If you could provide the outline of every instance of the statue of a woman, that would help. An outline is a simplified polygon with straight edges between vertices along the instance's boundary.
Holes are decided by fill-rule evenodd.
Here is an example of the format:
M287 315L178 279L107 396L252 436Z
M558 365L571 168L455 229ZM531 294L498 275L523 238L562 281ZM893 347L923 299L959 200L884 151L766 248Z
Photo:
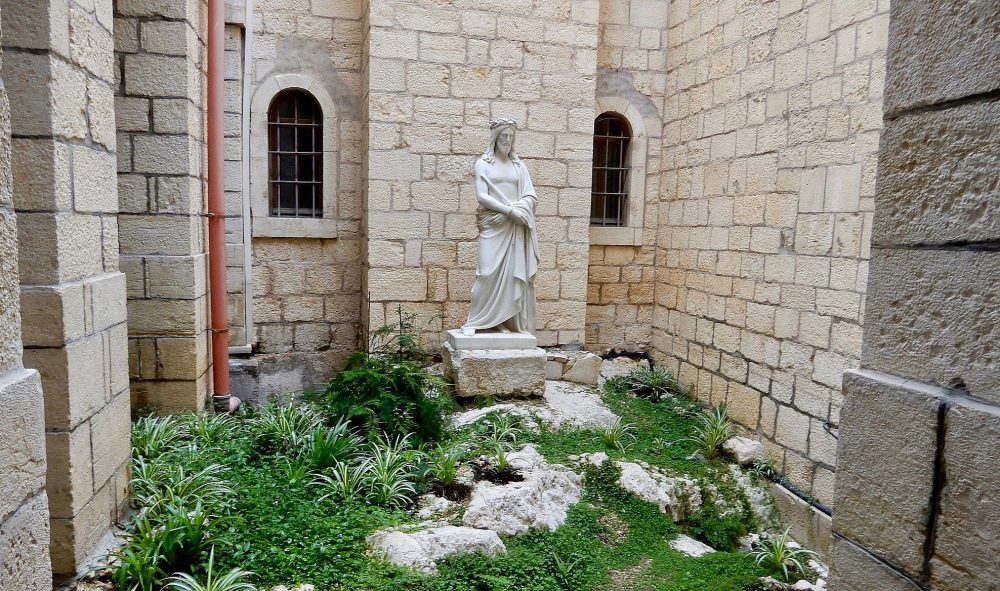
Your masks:
M501 332L533 332L536 324L536 302L533 282L538 268L539 256L534 218L537 199L527 168L517 156L514 147L516 124L511 118L491 121L490 141L485 152L475 163L475 185L478 203L479 255L476 280L472 290L471 307L468 320L462 328L464 334L471 335L477 330L496 329Z

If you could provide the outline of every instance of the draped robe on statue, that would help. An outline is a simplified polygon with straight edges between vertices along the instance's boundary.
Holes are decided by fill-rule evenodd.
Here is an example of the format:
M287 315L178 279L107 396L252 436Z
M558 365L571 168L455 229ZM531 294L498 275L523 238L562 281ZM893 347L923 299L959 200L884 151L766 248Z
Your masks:
M537 198L526 167L523 163L514 160L513 175L496 161L480 158L475 165L475 181L477 191L485 191L498 202L520 210L528 222L524 224L505 214L480 205L478 213L479 241L479 255L476 279L472 292L469 318L463 329L488 329L502 325L514 332L533 332L536 324L536 302L533 282L538 268L539 257L534 215Z

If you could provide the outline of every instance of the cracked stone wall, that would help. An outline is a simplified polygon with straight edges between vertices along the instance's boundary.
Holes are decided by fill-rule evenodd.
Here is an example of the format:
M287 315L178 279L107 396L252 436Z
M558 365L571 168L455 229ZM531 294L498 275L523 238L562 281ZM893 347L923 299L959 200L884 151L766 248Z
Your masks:
M657 254L656 312L653 325L654 356L676 369L682 383L695 385L699 396L713 405L727 404L730 416L762 437L777 465L796 486L827 503L832 501L837 443L832 431L840 420L842 372L859 364L879 138L882 121L882 95L889 14L887 0L706 0L676 0L671 3L667 49L667 82Z
M46 591L51 588L51 565L49 557L49 535L48 502L45 490L46 465L45 444L45 424L41 382L37 370L23 368L22 357L16 218L12 199L11 126L9 102L5 85L0 77L0 588L30 591ZM0 75L6 74L2 64L2 52L0 52Z
M536 333L540 346L583 345L586 307L590 188L599 4L596 0L537 2L529 0L464 0L451 3L370 0L367 5L367 37L364 47L367 125L364 175L366 244L364 290L371 295L371 305L364 310L367 327L375 328L392 319L398 304L419 315L430 348L441 342L442 329L460 326L467 318L478 253L477 205L472 180L473 164L487 144L489 119L501 116L513 117L519 124L515 147L528 167L540 198L536 214L541 261L536 283L539 323Z
M204 1L162 3L137 0L114 0L114 18L116 94L115 111L118 139L118 169L121 265L128 278L129 365L134 405L169 412L202 408L209 395L210 375L207 257L207 195L205 173L205 71L207 7Z
M660 168L661 140L666 93L667 27L669 0L601 0L600 8L595 117L608 110L626 117L632 128L631 176L630 189L637 189L628 199L638 201L635 207L630 207L627 223L622 227L590 229L586 334L586 348L600 352L615 348L637 351L649 350L651 344L654 303L656 230L661 174Z
M1000 170L1000 76L1000 16L994 3L919 0L892 4L885 95L885 127L880 150L869 291L860 369L845 375L833 528L831 591L996 589L1000 576L1000 480L996 468L1000 459L1000 355L995 345L1000 335L1000 185L996 171Z
M126 509L130 450L130 409L127 355L125 276L119 271L118 196L115 183L114 71L111 0L80 3L65 0L1 1L4 25L4 81L10 97L12 136L13 205L17 212L21 324L24 366L39 371L44 394L45 464L37 456L42 449L31 414L13 431L15 440L31 447L14 458L28 469L20 495L35 491L37 472L45 465L45 487L49 503L51 565L55 574L74 575ZM39 411L36 387L27 376L16 412L35 413ZM43 515L43 497L37 497L23 523ZM22 538L19 554L27 543L44 544L44 529L39 529L34 540ZM26 567L44 569L36 555L24 557ZM10 258L4 255L4 277L9 281ZM6 441L12 432L2 429L0 439ZM9 355L0 366L12 367ZM6 411L0 414L5 422L12 416Z

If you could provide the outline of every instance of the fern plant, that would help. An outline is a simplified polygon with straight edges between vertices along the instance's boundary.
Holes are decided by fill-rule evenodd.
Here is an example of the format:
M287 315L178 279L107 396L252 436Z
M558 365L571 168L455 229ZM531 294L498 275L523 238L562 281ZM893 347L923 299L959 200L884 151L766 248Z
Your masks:
M734 435L734 425L728 417L726 407L723 405L714 410L704 411L697 417L699 423L695 428L694 433L689 439L697 444L707 459L712 460L717 456L719 449L723 443Z
M788 535L789 529L780 535L773 535L761 541L759 547L751 553L756 563L768 569L774 574L781 573L785 581L789 581L790 572L801 574L805 574L806 570L803 564L816 555L813 551L791 545Z
M654 402L658 402L679 392L679 385L670 371L661 367L651 367L634 371L624 377L624 382L627 388L634 394L639 397L648 399Z

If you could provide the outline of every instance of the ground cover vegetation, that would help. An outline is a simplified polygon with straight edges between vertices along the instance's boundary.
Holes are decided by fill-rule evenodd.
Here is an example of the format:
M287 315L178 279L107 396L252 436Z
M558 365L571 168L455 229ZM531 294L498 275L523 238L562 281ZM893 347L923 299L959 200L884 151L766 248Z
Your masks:
M708 414L680 391L669 372L657 369L606 382L604 400L622 420L602 430L558 431L503 413L489 413L483 420L462 429L449 428L445 414L452 405L444 384L396 339L397 347L361 353L325 390L297 401L247 409L238 416L199 414L139 418L133 428L134 509L124 546L111 557L107 575L121 591L170 589L227 591L310 583L319 591L446 591L537 591L618 589L672 591L761 589L760 577L770 573L791 581L804 572L803 555L764 547L755 555L737 551L737 539L758 526L745 496L726 474L729 469L716 452L732 428L723 410ZM583 453L603 452L616 459L640 462L697 480L705 499L679 526L657 507L621 489L616 462L574 466L584 473L583 500L570 508L566 523L555 531L537 530L503 539L508 552L491 560L471 554L443 560L433 576L394 566L372 555L364 540L378 529L419 521L414 510L419 496L430 492L455 501L467 498L472 488L461 473L471 471L496 483L519 479L507 456L529 442L551 462L569 465ZM703 541L720 551L693 559L670 548L667 542L680 532Z

